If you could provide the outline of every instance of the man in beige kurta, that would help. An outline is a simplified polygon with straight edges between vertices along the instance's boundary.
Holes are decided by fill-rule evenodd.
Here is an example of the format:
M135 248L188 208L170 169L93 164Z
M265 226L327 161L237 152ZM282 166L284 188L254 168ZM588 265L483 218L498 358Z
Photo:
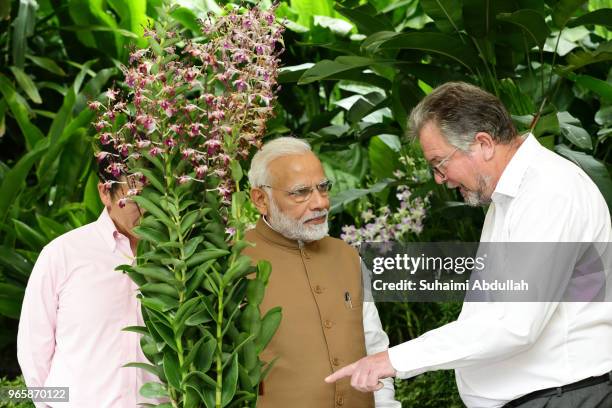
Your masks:
M261 308L263 313L275 306L281 306L283 317L278 330L263 354L262 359L268 361L278 358L261 388L257 406L264 408L330 408L337 407L360 408L397 408L401 406L394 398L393 382L385 381L383 390L364 394L351 388L349 381L327 384L322 380L339 367L366 355L387 349L388 339L381 326L374 303L363 302L360 259L356 250L340 240L327 236L327 217L331 184L326 178L320 162L304 141L292 138L281 138L268 143L253 158L249 178L252 186L251 197L261 216L255 228L247 233L247 239L256 245L244 251L256 262L262 258L272 263L272 273Z

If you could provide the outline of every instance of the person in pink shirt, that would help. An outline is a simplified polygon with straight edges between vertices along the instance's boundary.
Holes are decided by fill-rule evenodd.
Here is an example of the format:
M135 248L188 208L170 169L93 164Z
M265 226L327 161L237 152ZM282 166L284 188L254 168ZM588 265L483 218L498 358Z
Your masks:
M138 239L131 232L141 215L138 205L124 198L131 192L125 182L114 179L105 171L105 161L99 163L101 181L98 185L100 197L105 207L97 220L58 237L43 248L35 265L27 285L20 318L17 344L18 360L28 387L69 387L69 403L36 403L36 407L94 407L98 408L135 407L141 402L157 403L139 395L139 389L145 383L151 381L160 382L155 376L139 368L127 368L122 366L131 362L148 362L140 347L140 334L121 330L126 326L144 326L137 294L137 285L125 274L114 269L119 265L133 263Z

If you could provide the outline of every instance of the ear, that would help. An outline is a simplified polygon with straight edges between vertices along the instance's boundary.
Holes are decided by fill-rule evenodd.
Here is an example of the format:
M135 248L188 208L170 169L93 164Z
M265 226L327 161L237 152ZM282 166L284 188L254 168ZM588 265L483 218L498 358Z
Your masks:
M253 203L261 215L268 215L268 197L266 193L260 188L252 188L250 192L250 196Z
M494 157L496 144L491 135L486 132L478 132L474 138L474 142L479 145L483 153L483 160L488 161Z
M97 185L100 198L103 204L106 208L110 208L112 204L112 200L111 195L109 190L108 192L104 186L104 184L99 182Z

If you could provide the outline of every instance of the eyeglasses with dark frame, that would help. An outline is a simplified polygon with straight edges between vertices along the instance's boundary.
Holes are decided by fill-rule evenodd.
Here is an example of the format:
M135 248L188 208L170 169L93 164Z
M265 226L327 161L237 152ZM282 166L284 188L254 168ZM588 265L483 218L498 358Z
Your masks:
M324 197L328 196L333 184L331 180L325 180L313 186L308 186L300 187L293 190L286 190L278 188L268 185L262 185L259 187L264 187L282 191L286 193L297 203L301 203L306 201L310 199L315 189Z

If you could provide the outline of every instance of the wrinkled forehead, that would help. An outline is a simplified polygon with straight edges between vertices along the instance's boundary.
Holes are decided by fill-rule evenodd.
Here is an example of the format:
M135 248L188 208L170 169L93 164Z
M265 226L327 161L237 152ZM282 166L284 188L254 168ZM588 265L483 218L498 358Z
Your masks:
M276 187L291 190L296 188L318 184L326 179L325 173L322 165L319 159L311 152L302 154L282 156L273 160L269 163L268 170L270 176L270 180Z

